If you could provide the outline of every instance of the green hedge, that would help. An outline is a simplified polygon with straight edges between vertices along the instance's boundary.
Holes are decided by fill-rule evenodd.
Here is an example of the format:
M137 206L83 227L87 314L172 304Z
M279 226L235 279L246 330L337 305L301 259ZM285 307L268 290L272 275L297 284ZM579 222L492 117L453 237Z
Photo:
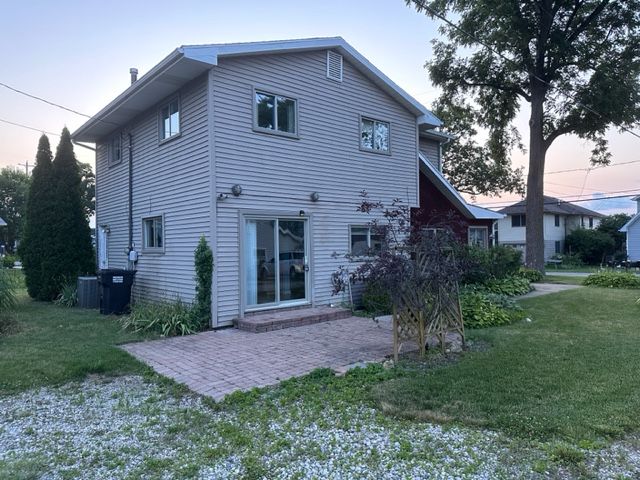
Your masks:
M612 288L621 288L640 289L640 277L634 274L625 272L599 272L588 276L584 281L583 284L589 286Z

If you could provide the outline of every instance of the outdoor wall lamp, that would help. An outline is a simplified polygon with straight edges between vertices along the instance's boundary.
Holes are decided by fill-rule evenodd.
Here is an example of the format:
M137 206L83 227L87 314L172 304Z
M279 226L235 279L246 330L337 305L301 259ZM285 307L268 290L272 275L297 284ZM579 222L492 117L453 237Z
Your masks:
M232 194L236 197L240 196L242 192L242 188L241 185L237 184L236 184L232 186L231 189Z
M219 201L223 201L227 199L228 197L228 195L221 193L219 195L218 193L217 200Z
M318 193L319 192L312 192L310 195L310 199L312 202L316 202L318 201L320 197Z
M306 216L305 215L305 211L304 210L300 210L299 212L299 216L302 217Z

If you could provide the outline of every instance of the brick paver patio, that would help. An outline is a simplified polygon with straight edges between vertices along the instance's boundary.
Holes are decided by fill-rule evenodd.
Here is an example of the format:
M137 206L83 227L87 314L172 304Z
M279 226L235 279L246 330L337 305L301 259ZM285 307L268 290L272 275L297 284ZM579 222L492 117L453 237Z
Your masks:
M350 318L261 333L251 333L234 329L228 329L206 332L195 335L129 344L121 347L162 374L185 384L194 391L219 399L234 391L275 384L292 377L304 375L319 367L326 367L339 370L359 362L381 360L392 353L392 333L390 317L382 317L377 324L369 318L351 317Z

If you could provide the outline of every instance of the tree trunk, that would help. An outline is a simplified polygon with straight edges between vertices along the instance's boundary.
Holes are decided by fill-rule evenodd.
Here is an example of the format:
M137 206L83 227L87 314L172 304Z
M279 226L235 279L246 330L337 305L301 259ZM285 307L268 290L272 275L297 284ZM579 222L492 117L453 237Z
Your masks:
M543 223L544 201L544 171L546 151L543 132L544 100L545 95L543 91L538 91L533 93L531 101L530 131L529 164L527 183L526 206L526 255L525 262L528 267L544 272L544 238Z

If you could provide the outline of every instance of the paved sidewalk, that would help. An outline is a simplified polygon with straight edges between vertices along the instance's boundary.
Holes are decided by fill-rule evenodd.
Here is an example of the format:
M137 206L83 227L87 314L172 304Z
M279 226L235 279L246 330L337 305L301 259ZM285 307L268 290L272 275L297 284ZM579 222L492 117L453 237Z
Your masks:
M233 329L205 332L195 335L128 344L121 347L162 374L167 376L197 392L210 396L217 400L236 390L247 390L253 387L271 385L292 377L304 375L317 368L326 367L341 370L354 363L381 360L392 353L392 333L390 317L381 317L378 323L369 318L352 317L348 318L305 326L256 334Z
M578 288L584 288L580 285L559 284L545 283L532 283L534 290L526 294L517 297L516 299L520 300L521 299L532 298L544 295L568 290L572 290Z

